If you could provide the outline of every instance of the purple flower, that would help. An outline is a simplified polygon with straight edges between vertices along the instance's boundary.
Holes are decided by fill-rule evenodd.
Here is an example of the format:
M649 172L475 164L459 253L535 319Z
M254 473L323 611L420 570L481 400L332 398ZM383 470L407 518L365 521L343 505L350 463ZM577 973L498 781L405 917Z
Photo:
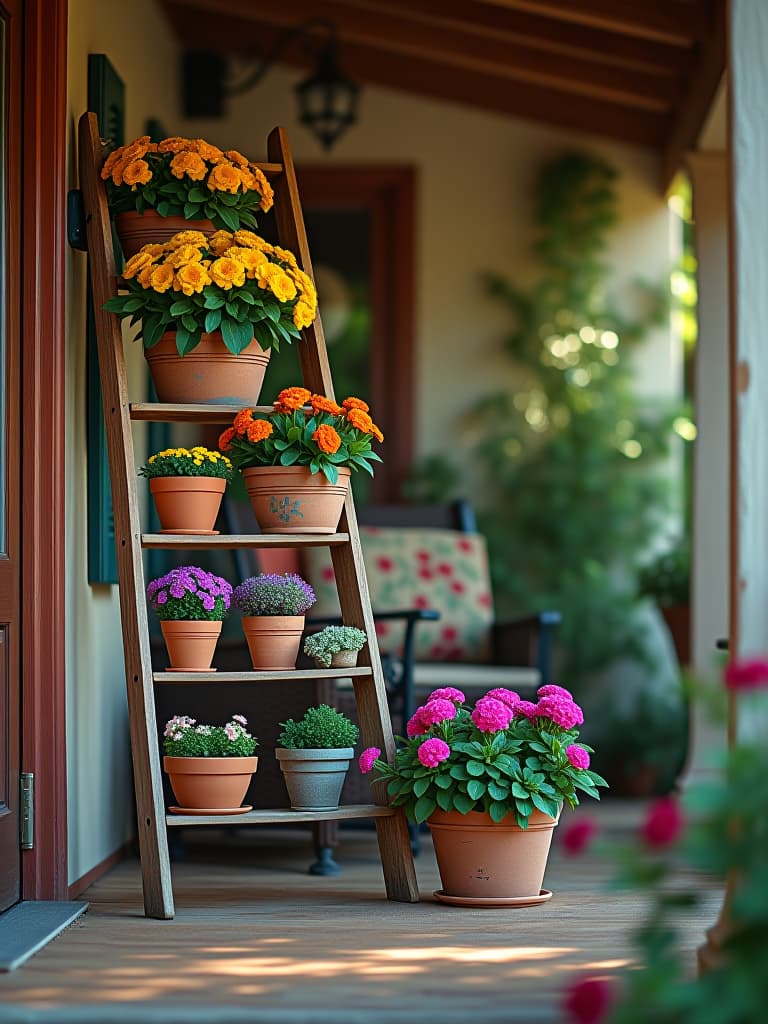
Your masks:
M456 688L452 687L444 687L434 690L428 697L428 702L439 699L448 700L460 704L465 703L466 698L463 692Z
M376 747L370 747L363 751L359 758L359 766L361 773L367 774L374 768L374 763L381 753L380 749Z
M572 700L555 695L553 696L546 696L539 700L536 711L537 716L551 719L557 725L564 729L569 730L584 722L582 708Z
M417 756L422 765L429 768L433 768L445 760L450 756L451 750L448 744L440 738L434 737L423 742L419 747L417 752Z
M298 575L293 573L279 574L265 574L247 578L233 591L233 602L243 615L252 616L284 615L297 616L303 615L315 603L316 597L313 588Z
M509 706L513 708L520 702L520 697L517 693L506 688L496 688L489 691L485 696L501 701Z
M477 728L483 732L497 732L507 728L513 717L513 710L508 704L490 697L484 697L477 701L475 708L471 715L472 720Z
M210 618L223 618L230 605L232 587L227 581L195 566L181 566L150 582L147 587L147 597L162 619L192 620Z
M588 751L576 744L571 744L566 749L566 755L571 765L578 769L588 769L590 764L590 757Z
M165 605L168 599L168 595L166 591L163 590L158 593L156 599L156 603L159 605Z
M540 687L536 693L539 698L551 696L557 696L562 697L568 700L573 700L573 695L566 689L558 685L552 684L551 684Z

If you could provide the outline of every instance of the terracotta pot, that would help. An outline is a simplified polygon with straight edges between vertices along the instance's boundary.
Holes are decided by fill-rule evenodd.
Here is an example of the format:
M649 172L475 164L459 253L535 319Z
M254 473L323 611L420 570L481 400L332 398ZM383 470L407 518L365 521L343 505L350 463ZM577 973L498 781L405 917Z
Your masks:
M198 671L211 671L211 663L222 627L221 621L199 620L163 620L160 624L171 664L169 671L193 672Z
M315 749L311 748L299 749L276 748L275 753L283 773L292 809L299 811L321 811L337 809L350 760L354 755L354 748Z
M275 670L294 669L304 627L304 616L279 616L243 616L242 623L254 670Z
M262 532L266 534L295 533L333 533L337 530L352 472L347 468L338 468L339 477L336 485L330 484L322 473L311 474L307 466L245 468L242 473L252 506Z
M181 216L162 217L156 210L148 209L142 214L136 211L129 211L119 214L115 219L116 230L126 259L130 258L145 245L151 243L163 243L179 232L189 230L200 231L210 237L216 230L211 220L187 220Z
M225 346L219 331L201 334L200 344L181 358L176 347L175 332L164 333L159 342L145 353L159 401L183 404L227 404L248 406L257 404L262 384L271 353L271 349L263 350L255 339L236 357Z
M427 821L432 834L444 895L474 899L536 897L540 894L553 831L558 821L534 809L527 830L520 829L511 813L497 825L487 813L473 812L467 813L435 811Z
M160 533L211 534L218 532L213 529L226 486L226 480L218 477L165 476L149 478L149 486L162 527Z
M163 767L167 773L180 810L189 809L230 812L241 805L258 763L258 757L186 757L164 756ZM243 807L243 813L250 808Z

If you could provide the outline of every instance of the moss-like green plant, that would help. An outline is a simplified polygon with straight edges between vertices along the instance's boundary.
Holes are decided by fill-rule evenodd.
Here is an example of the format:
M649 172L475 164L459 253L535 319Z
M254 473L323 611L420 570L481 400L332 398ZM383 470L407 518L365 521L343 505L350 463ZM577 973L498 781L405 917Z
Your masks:
M358 727L343 714L325 704L308 708L301 720L290 719L280 724L284 730L278 738L278 746L290 749L332 749L353 747L357 740L359 733Z
M366 642L366 635L364 631L355 627L343 626L328 626L309 636L305 639L303 649L305 654L316 659L324 667L330 667L333 654L345 651L360 651Z

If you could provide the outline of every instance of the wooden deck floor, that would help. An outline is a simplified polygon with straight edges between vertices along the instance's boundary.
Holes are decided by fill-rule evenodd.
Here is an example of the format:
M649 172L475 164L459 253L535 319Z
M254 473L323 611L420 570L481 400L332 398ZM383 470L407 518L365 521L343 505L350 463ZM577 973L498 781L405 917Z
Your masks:
M556 838L544 884L556 894L547 905L522 909L461 909L440 905L431 896L440 885L428 836L416 865L423 902L411 906L385 901L374 832L344 831L338 857L345 870L334 879L308 877L309 841L306 833L246 828L230 838L225 852L216 842L221 833L197 829L186 859L173 865L177 918L166 923L143 918L138 864L132 860L118 866L83 895L91 901L91 910L19 971L0 978L0 1020L22 1024L152 1024L156 1022L223 1024L299 1024L306 1021L339 1024L484 1024L563 1020L558 1007L562 987L578 972L608 973L632 960L630 933L643 911L638 896L605 891L611 865L592 852L576 859L563 855ZM620 838L641 814L642 804L605 801L596 811L607 837ZM686 924L684 946L692 954L719 910L720 890L708 885L704 904Z

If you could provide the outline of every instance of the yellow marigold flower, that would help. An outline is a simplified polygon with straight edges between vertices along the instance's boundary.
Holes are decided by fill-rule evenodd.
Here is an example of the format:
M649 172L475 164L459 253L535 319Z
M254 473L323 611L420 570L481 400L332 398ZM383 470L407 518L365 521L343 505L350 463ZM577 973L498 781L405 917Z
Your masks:
M138 274L136 278L137 282L141 285L142 288L147 289L151 287L151 277L155 268L154 264L149 264L142 269Z
M122 157L113 165L112 174L112 180L115 185L119 186L123 184L123 171L128 166L131 161Z
M337 431L331 426L326 424L321 424L313 433L312 438L318 446L320 450L328 454L335 454L338 450L341 444L341 438Z
M239 287L243 285L245 280L245 269L243 265L230 258L224 257L220 257L211 264L210 271L210 275L214 283L223 289L228 290L233 287Z
M281 260L289 264L293 268L297 268L297 260L293 253L276 245L274 248L274 254Z
M220 435L218 439L218 447L223 451L227 451L231 450L231 445L230 443L236 432L235 432L234 428L231 427L224 430ZM231 465L229 460L226 461Z
M101 178L105 180L111 176L114 166L122 157L122 148L119 148L112 151L107 157L102 167L100 174Z
M165 252L165 245L158 243L149 243L141 248L141 252L147 253L155 259L159 256L162 256Z
M373 422L368 413L358 408L351 408L347 410L346 417L351 426L365 433L373 434Z
M233 428L235 433L240 436L244 435L253 419L253 408L242 408L236 415L233 421Z
M233 234L227 231L219 230L212 235L208 240L208 248L217 256L221 256L226 250L232 246L233 242Z
M269 437L273 432L273 427L272 423L264 419L256 419L247 427L247 436L248 440L257 443Z
M210 163L217 163L224 159L224 154L220 148L207 142L201 138L195 141L197 151L202 158Z
M170 137L158 143L158 150L161 152L168 152L177 153L183 150L192 148L190 140L180 137Z
M164 264L156 267L151 274L150 281L151 287L155 292L162 293L166 292L174 283L174 274L172 268Z
M262 197L259 206L265 213L273 206L274 200L274 191L261 169L256 165L250 162L249 166L252 174L256 181L256 188Z
M282 276L285 274L278 265L265 260L265 262L258 267L255 274L255 278L259 287L265 289L269 288L273 279L278 276Z
M294 308L293 313L293 321L295 326L300 330L310 326L314 320L315 316L315 309L304 302L299 301Z
M195 181L199 181L203 179L207 172L206 164L198 154L193 152L182 150L175 155L170 164L170 171L178 180L186 176Z
M123 278L130 279L134 277L144 268L153 264L153 256L142 249L128 260L123 271Z
M246 276L250 279L254 278L260 266L267 262L266 256L258 250L239 246L232 246L224 252L224 256L234 259L243 264L246 269Z
M144 135L122 149L122 154L123 160L127 163L144 157L149 147L149 136Z
M191 263L199 263L202 258L202 254L198 246L191 245L181 245L166 258L166 263L175 268Z
M342 407L338 405L335 401L319 394L312 394L310 398L310 403L314 412L324 412L333 415L341 415L343 411Z
M367 413L370 408L368 404L360 399L352 396L343 400L342 403L343 408L347 410L358 409Z
M278 404L289 410L296 410L307 404L311 396L311 392L306 388L298 386L294 386L282 390L278 395L276 405Z
M290 302L295 298L297 293L295 284L286 273L282 273L272 277L269 283L269 286L272 293L280 302Z
M211 279L207 271L198 263L187 263L179 268L176 274L176 280L179 284L183 293L188 296L194 293L200 293L206 285L211 284Z
M195 230L187 230L179 232L172 237L174 242L177 246L188 245L192 245L202 247L208 246L208 239L203 232Z
M258 250L262 250L267 245L266 241L254 232L244 229L238 229L234 234L233 238L235 245Z
M242 181L242 176L239 170L231 164L225 163L215 165L208 178L207 187L212 191L219 191L231 193L236 193L240 188Z
M248 168L248 160L238 150L233 149L225 151L225 155L227 159L240 168Z

